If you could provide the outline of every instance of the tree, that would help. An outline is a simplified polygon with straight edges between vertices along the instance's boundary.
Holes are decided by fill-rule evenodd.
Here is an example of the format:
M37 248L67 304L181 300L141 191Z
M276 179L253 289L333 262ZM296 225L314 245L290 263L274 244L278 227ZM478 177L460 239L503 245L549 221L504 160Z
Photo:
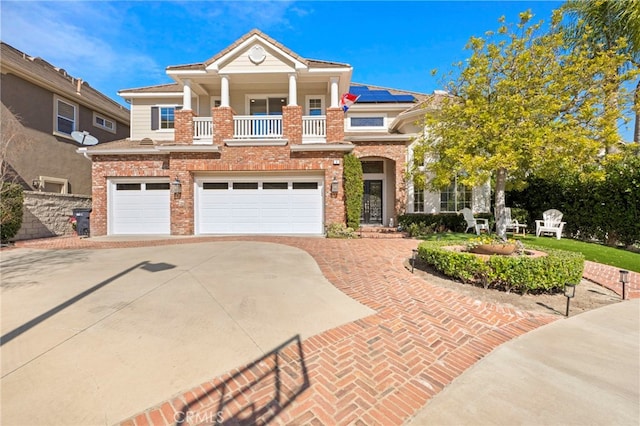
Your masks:
M23 195L22 180L17 172L11 167L10 160L24 151L24 145L25 137L23 128L18 118L13 115L9 109L1 104L0 115L0 234L0 242L4 243L15 236L21 227L23 211Z
M603 79L602 71L610 62L621 66L628 58L614 51L598 52L595 56L583 46L577 45L569 52L562 35L557 31L560 15L555 12L550 31L542 32L542 22L530 24L531 12L520 14L521 22L515 26L502 24L496 33L488 32L486 38L472 37L467 46L472 52L465 65L459 64L459 74L447 86L450 96L443 101L440 108L425 115L425 131L421 141L427 157L436 160L426 162L426 171L431 174L430 187L443 188L455 179L467 186L476 186L493 178L495 189L495 210L497 234L504 239L506 235L506 224L504 220L505 192L508 183L517 187L523 185L528 175L550 176L578 170L592 162L601 146L611 144L617 136L615 124L621 113L619 109L603 109L601 99L612 84L618 85L629 75L622 73L614 82Z
M560 8L570 22L562 29L571 45L581 45L586 41L594 55L600 52L614 50L629 57L629 66L640 67L640 0L569 0ZM634 95L635 113L634 140L637 144L640 140L640 80L637 81ZM625 68L612 63L610 68L604 72L611 76L616 76L623 72ZM619 96L619 88L614 87L612 92L608 94L608 104L615 104Z

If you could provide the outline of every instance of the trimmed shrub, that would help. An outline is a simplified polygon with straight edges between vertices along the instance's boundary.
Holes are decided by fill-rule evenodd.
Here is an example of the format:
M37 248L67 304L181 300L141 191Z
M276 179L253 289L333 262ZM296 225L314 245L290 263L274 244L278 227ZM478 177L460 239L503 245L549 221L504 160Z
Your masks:
M450 213L430 214L418 213L399 215L398 222L402 229L409 233L412 237L434 233L449 232L464 232L466 228L466 223L462 214ZM489 219L490 227L493 226L493 217L490 213L476 214L475 217Z
M358 237L356 233L353 228L347 227L341 223L333 223L328 226L326 234L327 238L350 239Z
M481 284L484 288L492 288L521 294L534 293L555 293L563 290L565 283L577 283L581 281L584 265L584 258L581 254L559 250L529 248L544 251L549 255L541 257L515 256L491 256L485 261L480 257L469 253L446 250L441 247L452 244L449 242L424 242L419 245L418 250L420 258L439 272L467 283Z
M344 157L344 184L347 222L347 226L354 229L359 228L361 213L364 189L362 165L359 159L354 154L346 154Z
M23 188L19 184L3 182L0 187L0 242L6 243L17 234L22 224L23 214Z

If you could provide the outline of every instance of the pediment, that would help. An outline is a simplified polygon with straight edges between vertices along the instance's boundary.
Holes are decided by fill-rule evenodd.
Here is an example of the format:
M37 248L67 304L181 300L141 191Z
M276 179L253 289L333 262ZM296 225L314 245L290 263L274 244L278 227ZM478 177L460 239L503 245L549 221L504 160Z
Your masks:
M303 59L284 48L273 43L257 34L254 34L236 46L223 53L208 65L205 69L227 74L250 73L286 73L308 68Z

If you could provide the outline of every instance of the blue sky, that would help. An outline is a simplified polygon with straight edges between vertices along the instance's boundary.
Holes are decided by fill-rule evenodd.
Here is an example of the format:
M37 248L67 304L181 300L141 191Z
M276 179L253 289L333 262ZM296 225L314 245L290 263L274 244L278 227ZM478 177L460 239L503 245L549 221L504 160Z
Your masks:
M426 93L442 87L440 79L431 75L432 68L447 72L453 63L465 59L469 53L464 47L469 38L497 28L497 19L504 14L508 21L516 22L519 12L531 9L537 19L548 20L552 11L563 3L558 1L412 1L408 2L362 1L341 2L335 1L155 1L0 1L0 35L3 41L32 56L39 56L79 78L123 104L117 90L171 82L164 72L166 66L202 62L220 51L253 28L258 28L303 57L349 63L354 69L352 81ZM632 123L622 133L630 140Z

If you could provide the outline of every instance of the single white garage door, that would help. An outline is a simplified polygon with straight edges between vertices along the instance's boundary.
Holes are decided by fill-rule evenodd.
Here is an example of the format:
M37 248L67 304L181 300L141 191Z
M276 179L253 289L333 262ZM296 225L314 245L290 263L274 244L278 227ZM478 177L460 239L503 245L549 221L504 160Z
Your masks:
M109 235L170 234L170 183L166 181L153 180L143 181L120 181L112 180L109 186Z
M272 176L248 177L234 176L196 179L196 234L323 234L323 178L319 176L306 177L302 176L290 177L276 175Z

